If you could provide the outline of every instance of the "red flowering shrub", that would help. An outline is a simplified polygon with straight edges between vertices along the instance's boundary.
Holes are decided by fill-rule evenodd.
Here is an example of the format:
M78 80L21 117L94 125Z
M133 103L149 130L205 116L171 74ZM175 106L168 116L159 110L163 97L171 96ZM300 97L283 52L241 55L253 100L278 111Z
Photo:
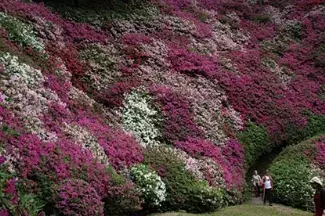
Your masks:
M87 182L77 179L68 179L61 184L58 190L58 196L56 202L56 206L59 210L59 212L63 214L68 216L79 215L85 215L104 216L104 208L103 210L104 205L100 198L97 194L95 189L90 186Z

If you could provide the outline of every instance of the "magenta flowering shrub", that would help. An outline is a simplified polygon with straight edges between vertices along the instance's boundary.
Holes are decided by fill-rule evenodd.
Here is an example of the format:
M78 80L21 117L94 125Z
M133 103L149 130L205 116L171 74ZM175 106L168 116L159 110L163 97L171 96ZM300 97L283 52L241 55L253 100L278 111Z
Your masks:
M196 124L192 118L190 109L190 105L187 100L180 95L171 91L171 90L166 88L157 86L157 87L153 86L150 90L156 99L155 99L162 112L164 119L163 128L162 132L164 137L169 141L180 140L185 140L188 136L197 137L202 136L202 131L198 128Z
M215 57L213 56L209 57L200 55L196 53L185 48L181 48L173 46L170 49L169 54L169 58L171 63L172 69L176 72L178 72L188 74L191 76L202 75L208 78L214 79L213 78L217 75L214 75L218 73L218 63Z
M4 186L4 188L2 190L3 193L10 197L10 199L9 200L12 205L17 205L18 203L19 196L18 195L18 191L16 187L16 181L13 177L12 179L9 179Z
M115 129L113 129L101 124L100 122L95 119L84 117L78 120L78 124L87 128L92 132L97 139L99 144L102 146L112 166L117 169L123 169L121 168L132 166L130 165L138 163L143 160L142 149L140 145L136 142L134 138L122 131Z
M89 215L100 216L104 215L104 204L101 200L99 196L97 195L96 190L92 187L86 182L78 179L68 179L61 184L58 191L56 206L59 210L59 212L67 216L72 215Z
M4 209L0 209L0 215L7 216L9 216L9 212L8 211Z

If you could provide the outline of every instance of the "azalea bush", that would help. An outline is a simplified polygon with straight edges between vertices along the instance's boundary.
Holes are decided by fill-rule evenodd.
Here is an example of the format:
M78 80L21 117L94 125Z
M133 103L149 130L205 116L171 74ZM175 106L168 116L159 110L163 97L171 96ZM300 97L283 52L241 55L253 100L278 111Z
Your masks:
M104 215L104 208L103 210L104 205L97 193L95 189L90 186L87 182L77 179L68 179L61 184L59 188L57 197L56 206L59 210L59 212L65 215L89 215L100 216ZM87 203L87 205L84 204Z
M143 201L155 210L185 210L195 212L212 211L228 204L235 204L241 202L244 185L245 169L254 164L259 155L278 145L290 145L324 132L324 117L325 113L323 64L322 60L325 28L323 4L311 1L272 1L266 6L255 2L198 0L194 1L172 0L166 1L156 0L130 6L119 1L110 1L109 12L101 5L91 4L92 8L63 8L54 3L49 7L45 4L12 0L1 0L0 5L0 140L4 154L9 155L8 168L19 180L11 183L11 188L17 186L19 193L31 194L44 202L44 210L46 214L126 215L139 212ZM309 190L295 181L295 187L303 187L302 193L294 192L293 188L286 188L286 174L300 176L304 180L316 170L320 173L324 166L323 140L318 140L315 148L304 149L301 158L307 157L299 163L282 155L272 170L279 183L279 187L294 197L302 196ZM296 206L302 204L302 199L289 200L279 193L279 201ZM12 214L1 206L1 214ZM30 198L19 195L19 200L24 201ZM295 171L291 162L301 169ZM89 193L97 194L90 198Z
M146 165L141 164L135 166L131 168L131 176L134 180L138 187L140 188L145 204L146 205L150 207L160 206L162 202L166 200L166 195L167 197L165 184L161 179L154 171L150 171Z

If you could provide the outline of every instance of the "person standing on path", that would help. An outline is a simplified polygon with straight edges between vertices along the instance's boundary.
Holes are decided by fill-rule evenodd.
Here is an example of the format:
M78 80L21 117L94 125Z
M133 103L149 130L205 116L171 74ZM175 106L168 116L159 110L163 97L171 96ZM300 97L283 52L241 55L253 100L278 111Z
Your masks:
M270 206L272 206L272 198L273 182L272 177L270 175L268 170L266 170L266 172L262 179L263 185L264 185L263 202L265 205L266 201L267 199L268 201Z
M311 185L315 190L314 198L315 210L315 216L325 216L325 190L323 186L322 181L317 177L313 177L310 181Z
M255 170L251 180L253 184L254 188L255 197L258 197L260 194L260 188L262 181L261 177L260 176L257 171L258 170Z

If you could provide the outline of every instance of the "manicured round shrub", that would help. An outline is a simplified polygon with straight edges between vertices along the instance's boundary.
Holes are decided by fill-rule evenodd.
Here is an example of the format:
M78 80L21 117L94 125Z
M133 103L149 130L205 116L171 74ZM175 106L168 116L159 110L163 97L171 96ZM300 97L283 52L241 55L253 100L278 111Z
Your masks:
M312 177L320 174L317 168L313 163L316 155L316 147L315 143L318 139L311 139L294 146L290 146L285 149L276 159L270 167L270 171L274 181L274 195L275 201L288 205L299 208L306 208L306 205L312 206L314 204L312 202L313 190L309 182Z
M100 198L97 194L96 190L92 187L86 182L82 180L78 179L69 179L62 183L59 188L57 197L56 202L56 206L63 215L70 216L83 215L104 216L104 205Z

